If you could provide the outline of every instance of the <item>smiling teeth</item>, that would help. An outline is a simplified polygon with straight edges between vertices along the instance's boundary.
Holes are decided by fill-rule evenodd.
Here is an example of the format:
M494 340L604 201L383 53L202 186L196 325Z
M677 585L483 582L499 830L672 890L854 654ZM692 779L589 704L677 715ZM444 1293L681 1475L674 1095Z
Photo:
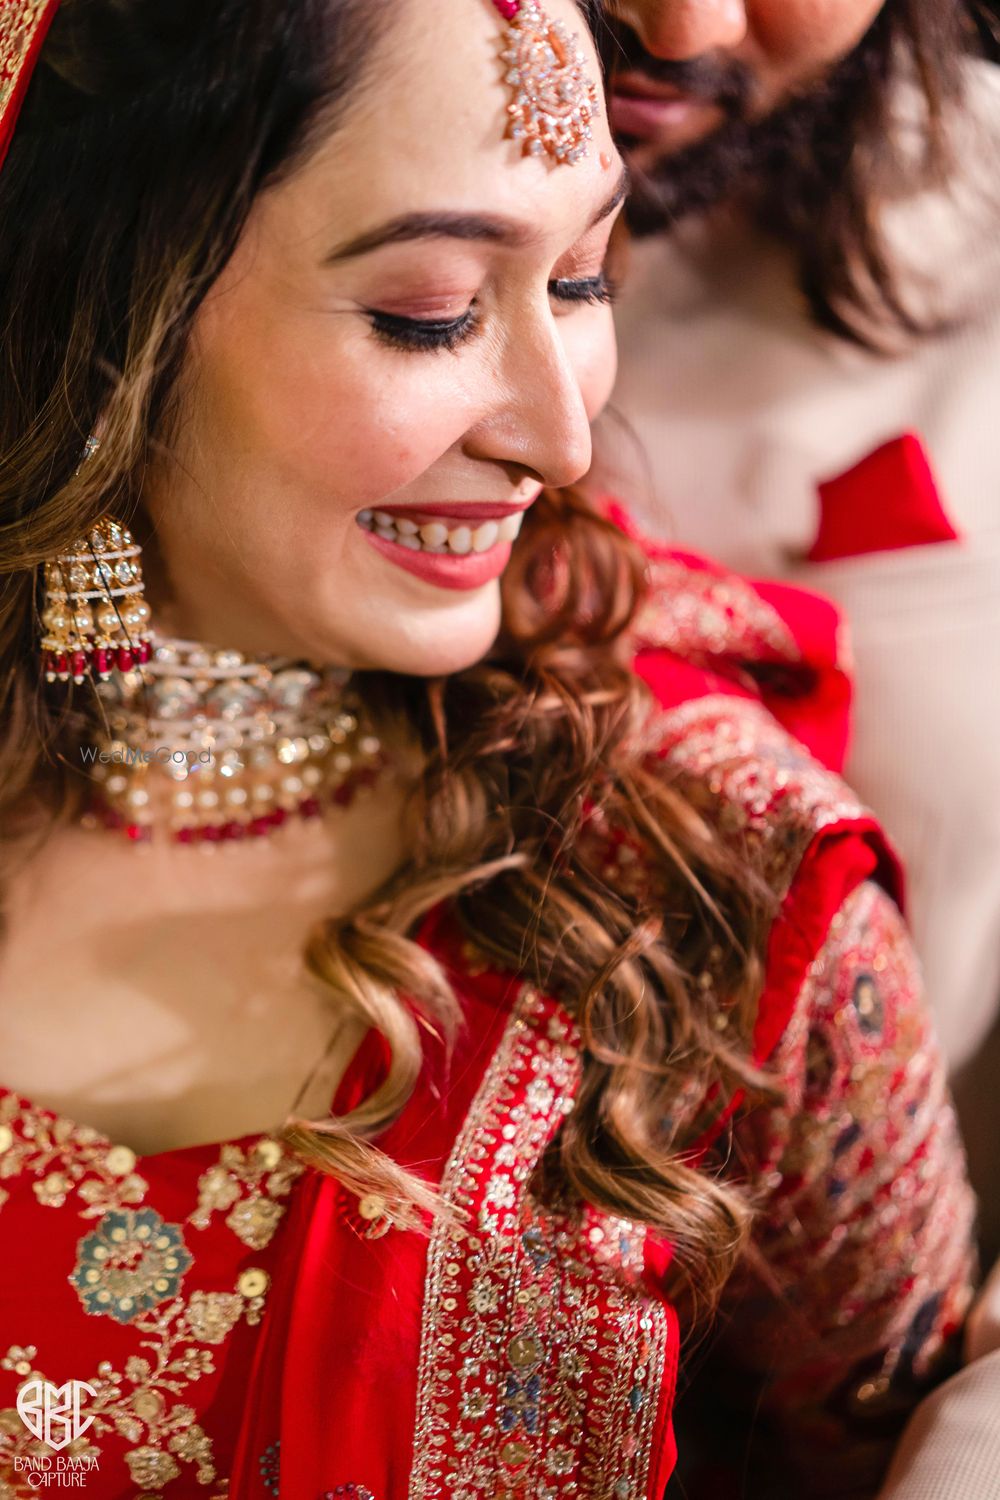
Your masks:
M395 517L384 511L366 509L359 512L357 520L362 527L385 540L395 542L411 550L442 554L463 555L486 552L499 542L513 542L520 530L524 512L516 512L499 521L491 520L483 522L475 528L462 524L449 528L442 520L420 524L406 517Z

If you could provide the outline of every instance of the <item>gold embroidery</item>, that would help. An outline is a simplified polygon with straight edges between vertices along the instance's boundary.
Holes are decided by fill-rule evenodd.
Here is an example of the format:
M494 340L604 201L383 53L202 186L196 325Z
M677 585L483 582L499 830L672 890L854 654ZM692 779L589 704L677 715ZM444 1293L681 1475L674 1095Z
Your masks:
M97 1393L85 1410L95 1418L87 1433L61 1451L75 1457L100 1457L101 1446L92 1440L113 1430L134 1446L124 1457L134 1483L155 1490L182 1474L181 1463L195 1466L198 1484L210 1484L216 1477L212 1440L196 1421L193 1406L173 1400L204 1375L215 1374L215 1361L209 1346L220 1346L241 1319L252 1325L260 1322L268 1278L263 1270L248 1268L240 1277L233 1293L194 1291L187 1300L177 1297L130 1320L137 1333L144 1335L138 1344L148 1355L131 1355L120 1372L107 1360L98 1365L97 1374L86 1377ZM14 1407L0 1411L0 1460L11 1475L15 1457L45 1455L51 1451L29 1433ZM38 1354L36 1346L11 1346L0 1365L22 1376L18 1389L29 1380L47 1378L33 1363ZM35 1492L13 1488L11 1497ZM250 1276L253 1296L243 1290Z
M181 1281L193 1262L181 1225L167 1223L151 1207L122 1207L124 1200L141 1202L149 1184L130 1171L136 1160L129 1148L116 1146L96 1132L40 1110L22 1109L15 1096L0 1094L0 1124L11 1134L0 1160L0 1176L12 1177L25 1169L46 1174L32 1187L43 1206L62 1206L75 1191L81 1218L101 1217L96 1227L78 1241L76 1262L69 1276L88 1314L109 1316L135 1330L142 1353L128 1357L121 1372L105 1359L88 1380L98 1394L85 1408L95 1419L87 1433L61 1451L70 1456L100 1458L100 1436L113 1431L133 1447L123 1456L134 1484L155 1491L186 1474L205 1486L218 1480L211 1438L197 1422L195 1409L182 1399L192 1382L217 1372L212 1350L222 1345L241 1320L252 1326L260 1323L271 1278L263 1267L243 1267L231 1292L195 1290L181 1296ZM225 1223L241 1242L260 1249L270 1241L287 1206L268 1197L286 1196L305 1165L287 1155L280 1142L267 1136L244 1147L228 1142L219 1148L219 1160L200 1177L198 1205L185 1223L207 1229L216 1210L227 1211ZM13 1406L0 1412L0 1500L15 1500L33 1493L12 1477L15 1457L48 1455L51 1450L32 1437ZM47 1378L34 1365L37 1347L12 1345L0 1365L26 1380ZM225 1480L213 1494L224 1500Z
M652 1430L664 1367L667 1338L666 1309L640 1286L646 1230L578 1203L544 1208L526 1188L534 1166L572 1105L581 1069L577 1028L559 1005L524 988L444 1171L445 1197L470 1212L470 1228L433 1232L425 1288L411 1500L484 1500L515 1491L542 1500L571 1495L580 1500L639 1500L645 1493Z
M51 0L18 0L20 2L0 8L0 116L4 112L15 91L29 51L39 26L50 8Z
M275 1199L287 1195L294 1181L305 1169L304 1163L285 1154L277 1140L267 1137L245 1148L235 1144L226 1144L221 1149L219 1162L207 1169L199 1178L197 1207L187 1221L199 1229L207 1229L214 1213L230 1210L224 1222L243 1243L254 1249L263 1249L270 1241L286 1208Z
M23 1105L15 1094L0 1091L0 1182L28 1171L38 1178L32 1188L40 1205L60 1209L74 1192L83 1203L78 1212L85 1218L102 1218L108 1211L141 1204L149 1184L134 1168L137 1160L129 1148L116 1145L92 1128L78 1125L60 1115ZM7 1191L0 1192L0 1207L8 1197Z
M631 631L636 649L644 646L665 648L687 658L702 656L741 655L751 660L776 660L797 665L802 657L793 636L778 612L764 601L748 581L736 575L715 576L694 568L679 559L653 557L649 563L650 589L638 612Z
M739 839L779 897L786 895L802 857L818 832L842 820L859 820L869 815L839 776L822 766L759 702L719 693L652 714L642 733L642 747L662 758L666 766L707 785L715 800L713 815L722 834Z

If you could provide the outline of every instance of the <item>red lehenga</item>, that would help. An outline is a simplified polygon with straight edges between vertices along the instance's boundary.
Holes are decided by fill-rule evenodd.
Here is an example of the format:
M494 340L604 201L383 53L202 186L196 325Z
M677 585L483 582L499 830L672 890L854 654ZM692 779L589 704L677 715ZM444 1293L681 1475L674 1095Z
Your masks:
M578 1029L562 1003L489 966L464 940L450 911L435 910L418 937L448 965L467 1022L449 1068L432 1037L419 1087L380 1143L472 1212L466 1238L387 1229L378 1199L359 1199L289 1157L270 1135L144 1156L0 1089L0 1498L38 1494L27 1470L46 1450L16 1412L17 1393L33 1378L92 1386L82 1410L94 1419L58 1456L88 1499L316 1500L331 1495L377 1500L660 1500L676 1461L673 1412L680 1352L678 1320L664 1287L671 1249L642 1227L589 1208L543 1209L526 1187L531 1168L571 1108L581 1069ZM636 665L659 703L648 744L667 772L696 772L710 784L721 830L755 847L784 903L772 930L755 1043L788 1087L784 1104L734 1113L726 1168L747 1177L761 1202L756 1241L767 1275L732 1303L724 1346L738 1377L768 1376L763 1406L816 1449L817 1480L851 1448L854 1416L911 1402L963 1316L970 1294L972 1205L938 1054L898 911L899 873L878 827L839 779L847 697L834 609L795 590L752 585L689 556L651 548L654 589L638 624ZM372 1086L386 1060L379 1037L370 1032L339 1089L335 1109L347 1109ZM643 879L629 841L598 825L588 834L607 874L620 881Z

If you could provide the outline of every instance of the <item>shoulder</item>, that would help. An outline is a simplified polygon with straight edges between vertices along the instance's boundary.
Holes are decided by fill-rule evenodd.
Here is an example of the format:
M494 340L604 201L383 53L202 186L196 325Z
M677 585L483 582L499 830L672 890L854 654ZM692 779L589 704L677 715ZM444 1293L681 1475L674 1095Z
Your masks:
M849 635L840 611L830 599L795 586L747 577L699 554L669 546L644 534L629 513L615 501L604 501L607 516L641 548L646 561L646 592L630 628L634 666L663 708L677 707L717 693L763 704L777 723L783 726L823 764L841 770L847 752L852 692Z
M696 799L698 811L766 883L775 898L775 914L767 936L765 975L754 1041L755 1060L766 1061L785 1032L808 973L846 900L864 882L876 882L898 909L904 905L903 880L898 860L877 819L839 775L849 728L850 681L839 613L831 603L801 590L754 582L701 557L659 546L645 538L619 508L610 515L642 545L649 561L649 590L633 627L633 669L649 688L647 714L639 734L643 762ZM616 856L636 863L627 845Z
M813 845L850 834L870 845L879 877L901 901L901 873L877 820L840 776L849 736L851 697L850 657L843 620L833 602L799 588L748 578L702 556L665 545L644 535L627 511L615 502L606 501L607 516L641 546L647 562L647 589L630 631L632 669L648 688L648 714L640 733L641 751L668 775L697 784L706 809L722 835L737 841L780 899L789 893Z
M880 888L895 911L903 905L903 883L898 861L877 819L837 773L819 763L758 700L719 692L665 708L654 706L647 725L647 755L664 775L688 784L702 814L763 879L775 898L775 914L767 936L764 986L760 997L754 1041L755 1061L766 1062L791 1021L812 963L823 949L850 896L866 882Z

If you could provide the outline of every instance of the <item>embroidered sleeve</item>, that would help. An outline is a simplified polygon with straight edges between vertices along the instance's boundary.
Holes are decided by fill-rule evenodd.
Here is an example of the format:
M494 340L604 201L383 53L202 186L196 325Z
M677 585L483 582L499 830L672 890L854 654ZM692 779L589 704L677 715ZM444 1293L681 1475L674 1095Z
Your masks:
M976 1263L972 1247L974 1208L956 1123L912 945L895 904L876 884L865 881L846 899L809 974L774 1062L788 1092L781 1106L746 1111L733 1130L728 1170L748 1181L759 1207L753 1251L727 1293L724 1335L712 1356L714 1397L732 1396L756 1413L750 1438L748 1495L838 1497L874 1496L899 1432L920 1395L954 1368L958 1333L970 1303Z

